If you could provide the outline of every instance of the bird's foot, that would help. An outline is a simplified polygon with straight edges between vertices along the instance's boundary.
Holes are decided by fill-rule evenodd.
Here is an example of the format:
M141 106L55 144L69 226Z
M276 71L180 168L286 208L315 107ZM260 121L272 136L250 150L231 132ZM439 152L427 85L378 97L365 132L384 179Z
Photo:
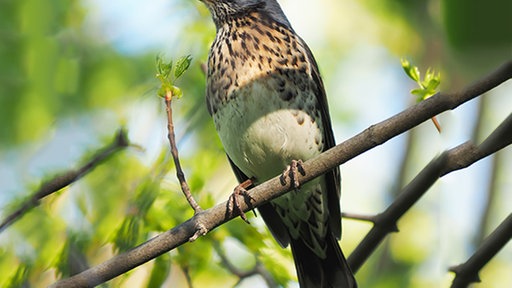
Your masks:
M299 181L298 180L298 173L299 173L304 176L305 175L305 171L303 167L303 161L299 159L300 160L292 160L290 165L284 170L280 178L282 186L287 185L286 177L290 178L291 184L294 189L299 189L300 185Z
M233 215L235 210L246 223L250 224L250 223L244 211L240 206L239 200L239 196L243 196L244 201L247 206L251 206L251 200L254 200L248 193L246 189L252 185L254 180L248 179L235 187L233 192L230 196L228 202L228 207L227 207L229 215Z

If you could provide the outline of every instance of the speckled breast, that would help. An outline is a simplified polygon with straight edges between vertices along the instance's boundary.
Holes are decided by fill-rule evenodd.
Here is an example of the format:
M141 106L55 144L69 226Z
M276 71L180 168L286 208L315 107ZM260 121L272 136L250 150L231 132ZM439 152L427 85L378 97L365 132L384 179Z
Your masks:
M311 64L305 59L306 51L301 41L290 31L276 23L267 23L260 21L241 21L220 28L209 55L209 63L207 97L208 108L214 119L215 125L226 152L237 166L249 177L254 177L260 182L278 174L294 159L306 160L321 152L323 148L323 133L319 105L315 92L318 88L311 77Z

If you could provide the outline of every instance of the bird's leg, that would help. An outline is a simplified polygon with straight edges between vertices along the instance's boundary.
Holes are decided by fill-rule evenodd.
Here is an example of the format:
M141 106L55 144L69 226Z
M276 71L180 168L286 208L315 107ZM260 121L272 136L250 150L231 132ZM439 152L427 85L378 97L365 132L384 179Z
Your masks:
M244 198L245 203L249 206L251 205L251 200L254 200L248 193L246 189L252 185L253 185L253 178L250 178L236 186L228 201L228 210L231 215L236 209L238 213L239 213L241 218L247 223L250 224L247 217L244 212L241 208L238 201L238 196L243 196Z
M294 189L299 189L300 185L299 181L298 180L298 173L299 173L304 176L305 175L305 171L303 167L303 161L299 159L300 160L292 160L290 165L284 170L280 178L282 186L287 185L286 179L287 175L290 178L291 184Z

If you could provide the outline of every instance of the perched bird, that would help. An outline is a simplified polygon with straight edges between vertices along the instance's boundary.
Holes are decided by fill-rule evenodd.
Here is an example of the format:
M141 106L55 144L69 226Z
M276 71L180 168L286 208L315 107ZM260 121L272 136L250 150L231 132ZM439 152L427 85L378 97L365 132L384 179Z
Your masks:
M305 42L295 33L276 0L201 0L209 9L216 27L216 37L209 51L206 98L208 111L212 115L216 129L237 177L241 183L250 178L255 185L278 175L296 160L307 160L335 145L324 87L314 57ZM341 235L340 190L339 168L334 170L258 208L261 215L277 242L285 248L290 243L299 281L301 287L357 287L356 282L337 241Z

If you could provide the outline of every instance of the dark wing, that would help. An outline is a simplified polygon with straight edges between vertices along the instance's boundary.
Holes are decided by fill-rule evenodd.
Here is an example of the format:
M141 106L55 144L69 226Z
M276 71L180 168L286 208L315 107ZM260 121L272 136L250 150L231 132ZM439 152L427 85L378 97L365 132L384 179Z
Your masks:
M272 205L269 203L267 203L262 205L257 208L259 212L270 231L273 236L276 240L283 248L289 245L290 239L287 229L282 222L282 221ZM249 179L233 162L228 156L229 161L236 177L240 184L246 180Z
M303 40L299 38L306 50L307 54L307 58L310 62L312 71L311 70L312 77L317 87L316 94L321 112L322 121L324 128L324 139L325 143L323 151L330 149L336 145L333 132L324 85L319 72L318 66L309 48ZM329 213L329 221L330 229L337 239L341 239L341 212L340 207L341 185L340 170L338 166L336 168L325 174L325 176L328 193L327 197Z

